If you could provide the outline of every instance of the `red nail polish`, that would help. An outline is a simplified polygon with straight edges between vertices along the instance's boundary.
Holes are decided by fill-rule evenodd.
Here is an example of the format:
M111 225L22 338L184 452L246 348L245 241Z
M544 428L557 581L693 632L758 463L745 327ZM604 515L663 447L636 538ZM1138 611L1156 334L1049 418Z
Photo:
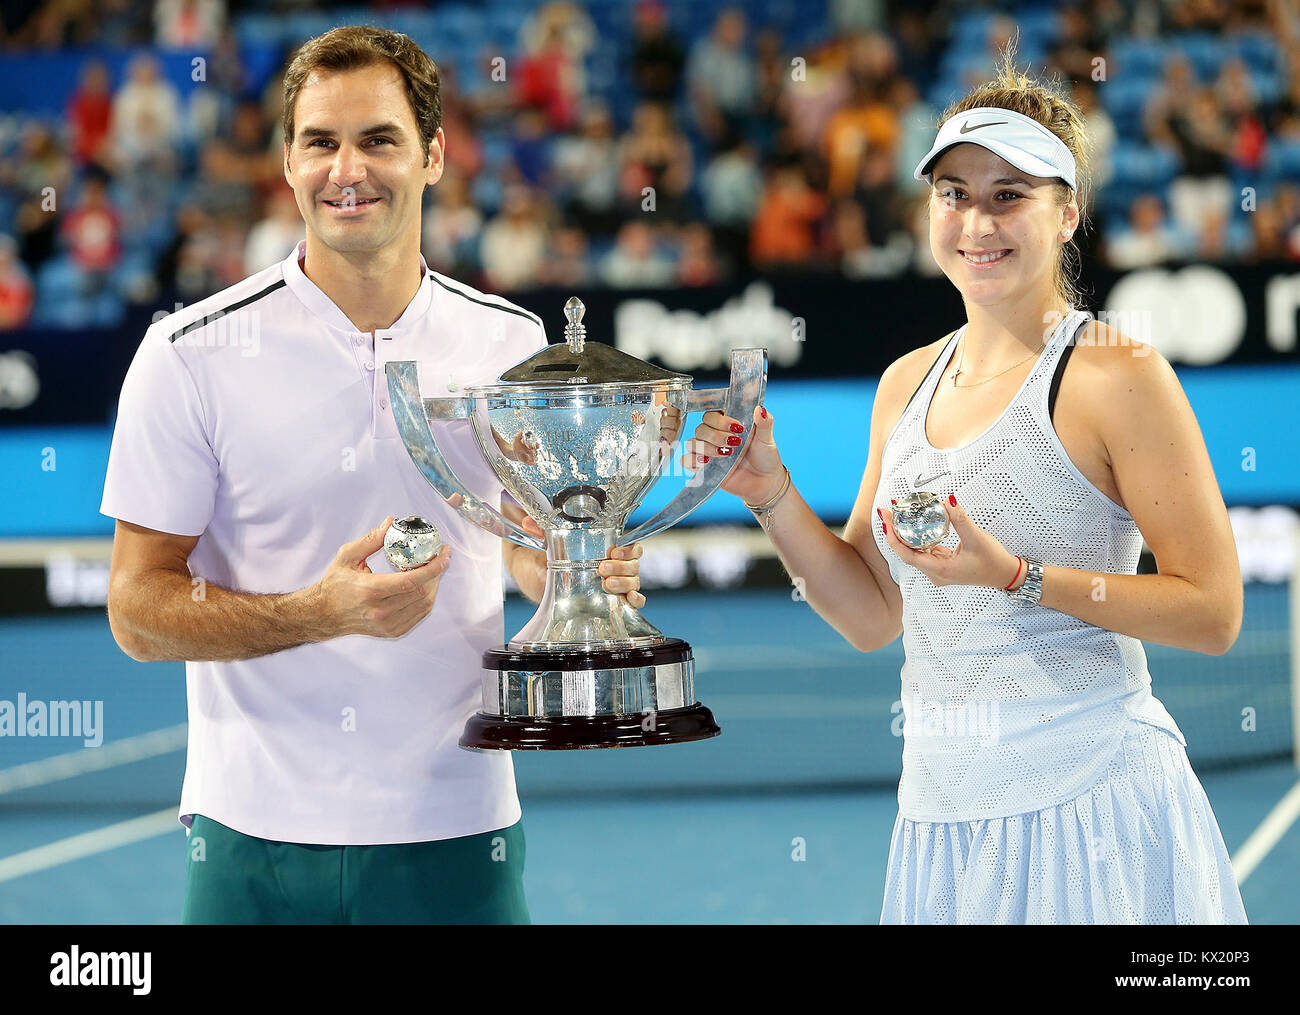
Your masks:
M955 495L950 494L949 501L951 506L957 506L957 501L956 503Z
M735 436L728 436L727 441L729 446L736 447L740 446L742 443L742 438Z
M881 523L882 525L882 533L887 536L887 526L882 519Z
M895 505L897 504L897 500L891 498L891 505Z
M765 408L761 408L761 414L764 419L768 418L768 415Z
M735 434L744 434L744 427L739 424L733 423L730 427L731 432Z
M878 518L881 518L883 522L883 513L881 509L877 508L877 512Z
M732 454L732 448L728 447L718 447L718 456L728 456Z
M706 464L710 461L710 457L706 455L698 456L701 464Z

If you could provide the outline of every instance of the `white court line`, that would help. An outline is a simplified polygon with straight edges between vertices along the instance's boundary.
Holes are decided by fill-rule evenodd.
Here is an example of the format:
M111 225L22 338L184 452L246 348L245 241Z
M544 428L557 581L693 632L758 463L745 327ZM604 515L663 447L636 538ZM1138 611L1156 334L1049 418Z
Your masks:
M178 808L173 806L161 811L67 838L0 859L0 883L116 848L158 836L174 830L185 830L178 820Z
M1251 834L1232 859L1232 866L1239 885L1243 883L1300 816L1300 782L1297 782L1273 808L1260 824Z
M115 741L101 747L72 752L0 770L0 794L44 784L184 749L187 737L187 723L182 724Z

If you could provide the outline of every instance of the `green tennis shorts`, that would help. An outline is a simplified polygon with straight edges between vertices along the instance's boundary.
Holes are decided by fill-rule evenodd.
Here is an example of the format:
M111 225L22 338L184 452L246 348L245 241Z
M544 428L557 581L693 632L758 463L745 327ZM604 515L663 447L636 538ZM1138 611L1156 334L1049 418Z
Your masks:
M243 834L196 813L187 845L187 877L182 922L188 924L530 924L522 883L525 855L525 839L521 820L508 828L443 840L381 845L317 845L272 841Z

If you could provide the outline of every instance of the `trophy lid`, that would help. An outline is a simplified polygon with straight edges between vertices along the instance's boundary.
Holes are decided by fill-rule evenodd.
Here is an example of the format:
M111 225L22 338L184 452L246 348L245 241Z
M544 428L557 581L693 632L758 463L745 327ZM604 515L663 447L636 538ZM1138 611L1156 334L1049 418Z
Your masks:
M658 367L606 344L585 341L585 326L580 323L586 308L576 296L566 302L565 311L568 322L565 329L565 343L549 345L506 370L499 378L501 383L555 386L590 384L675 382L689 384L693 380L690 376Z

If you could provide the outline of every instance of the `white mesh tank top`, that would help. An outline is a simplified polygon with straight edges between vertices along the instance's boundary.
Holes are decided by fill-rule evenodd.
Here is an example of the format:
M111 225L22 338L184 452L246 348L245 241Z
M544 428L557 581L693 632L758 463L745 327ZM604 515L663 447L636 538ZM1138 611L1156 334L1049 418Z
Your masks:
M937 586L888 547L877 523L872 530L902 595L905 660L901 673L904 745L899 797L900 814L911 820L949 822L1009 816L1060 804L1088 790L1105 772L1131 722L1142 722L1167 730L1186 746L1183 735L1161 702L1153 696L1143 643L1044 606L1016 606L1000 588ZM1059 566L1113 574L1135 574L1143 539L1131 515L1094 487L1075 467L1060 442L1049 417L1061 371L1077 332L1093 315L1074 309L1061 320L1014 399L991 427L960 449L936 449L927 441L925 422L932 396L966 326L952 336L885 442L876 505L888 509L892 500L919 489L956 497L973 522L999 539L1010 552ZM941 545L957 547L959 538L950 530Z

